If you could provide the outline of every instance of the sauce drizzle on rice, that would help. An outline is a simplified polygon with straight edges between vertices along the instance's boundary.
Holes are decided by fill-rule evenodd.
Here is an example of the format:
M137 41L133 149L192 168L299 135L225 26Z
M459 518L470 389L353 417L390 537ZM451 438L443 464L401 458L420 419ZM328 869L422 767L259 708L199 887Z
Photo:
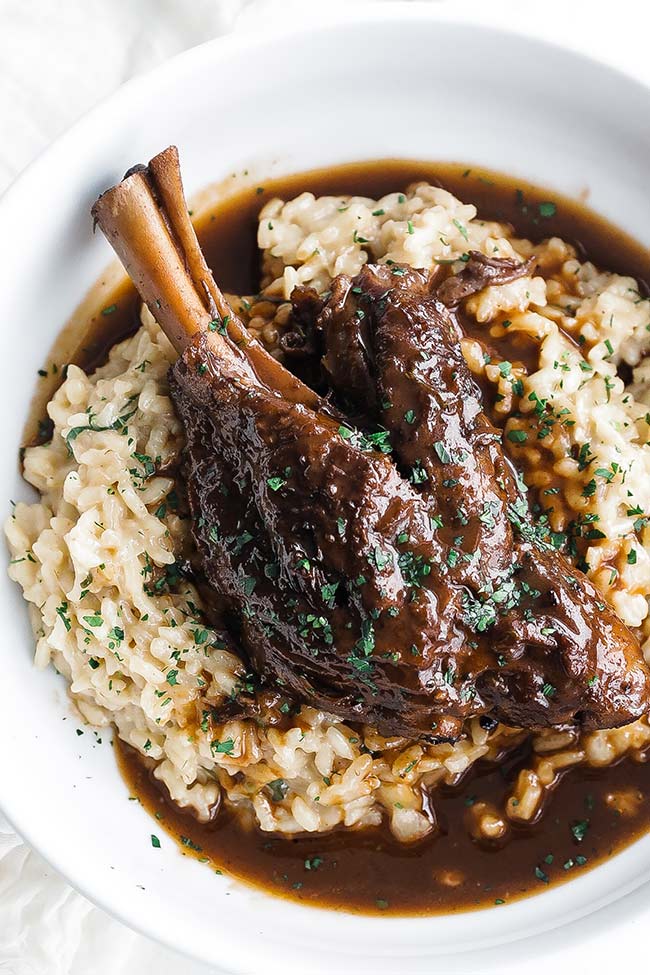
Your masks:
M146 313L141 330L111 351L107 362L89 377L73 366L49 409L55 430L51 443L26 450L25 475L44 495L39 505L18 505L6 528L14 557L11 570L33 607L39 665L53 661L72 685L73 700L87 721L115 723L119 736L156 765L156 776L176 802L207 822L223 796L229 806L246 808L263 830L296 834L387 822L396 841L435 843L436 788L457 784L481 760L496 761L527 738L522 732L473 719L456 745L433 745L385 738L305 707L265 730L249 719L214 725L212 709L225 698L249 692L250 678L225 634L207 623L199 594L182 569L191 547L182 493L173 476L183 437L169 398L166 375L174 356L166 338ZM558 237L537 245L515 237L506 225L478 220L470 206L433 187L362 201L340 197L267 204L259 220L267 295L235 303L255 333L275 350L288 321L287 291L297 279L326 286L331 273L357 271L369 252L422 266L463 256L469 246L485 253L538 258L537 276L483 291L465 305L463 354L483 388L495 422L504 428L506 446L538 499L538 518L547 518L556 543L585 569L619 615L646 640L650 574L646 542L648 427L645 350L650 343L648 303L636 280L598 271ZM650 730L644 719L626 728L585 734L552 730L533 737L530 754L497 807L475 809L467 828L482 844L500 843L534 817L567 768L577 777L647 748ZM535 237L541 237L563 204L544 207L527 193L517 205L535 212ZM422 802L422 790L432 793L431 805Z

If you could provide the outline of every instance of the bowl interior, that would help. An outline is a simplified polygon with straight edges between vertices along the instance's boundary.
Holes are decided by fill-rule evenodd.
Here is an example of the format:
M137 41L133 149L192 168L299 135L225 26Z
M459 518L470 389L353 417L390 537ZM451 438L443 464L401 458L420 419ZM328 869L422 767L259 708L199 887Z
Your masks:
M0 388L0 430L4 464L0 473L0 494L9 515L9 500L29 497L15 465L21 429L40 367L56 333L112 256L101 234L93 237L89 209L94 198L136 161L147 160L168 143L178 144L188 193L246 167L261 177L356 159L396 157L466 161L504 170L574 196L588 189L590 205L650 246L650 200L646 191L650 132L641 122L650 109L650 92L629 78L566 51L508 33L439 20L434 12L381 10L310 31L218 41L190 52L124 89L76 126L27 172L0 204L2 272L0 299L8 340L6 352L8 368ZM395 972L407 959L412 972L431 971L434 957L524 937L576 918L635 888L650 875L650 836L583 878L530 900L487 911L439 918L377 919L317 911L272 898L224 878L179 853L172 841L161 836L161 849L151 848L152 823L137 803L128 801L106 734L101 745L89 728L78 736L59 677L32 670L33 640L19 589L5 580L1 585L3 700L0 716L0 805L18 830L83 892L130 924L184 951L231 970L256 970L262 961L267 972L331 970L333 962L353 964L358 972Z

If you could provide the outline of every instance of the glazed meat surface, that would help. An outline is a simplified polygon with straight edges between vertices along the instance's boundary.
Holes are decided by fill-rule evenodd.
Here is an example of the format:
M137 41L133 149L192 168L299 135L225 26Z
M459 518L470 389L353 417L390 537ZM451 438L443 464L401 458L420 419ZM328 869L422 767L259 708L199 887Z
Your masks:
M305 404L286 397L255 373L218 354L205 332L186 347L171 373L172 395L186 431L185 475L201 567L262 682L346 719L368 722L386 733L454 740L468 716L488 714L510 724L531 728L577 722L589 728L619 726L648 710L650 679L637 642L585 577L553 548L529 517L525 491L504 454L500 436L482 411L480 393L462 357L454 307L472 291L528 273L528 265L471 255L463 272L438 284L429 274L402 267L368 266L354 279L337 277L325 306L312 293L296 296L296 314L313 320L324 344L323 366L342 409L362 419L359 430L323 401ZM228 342L232 324L220 329Z

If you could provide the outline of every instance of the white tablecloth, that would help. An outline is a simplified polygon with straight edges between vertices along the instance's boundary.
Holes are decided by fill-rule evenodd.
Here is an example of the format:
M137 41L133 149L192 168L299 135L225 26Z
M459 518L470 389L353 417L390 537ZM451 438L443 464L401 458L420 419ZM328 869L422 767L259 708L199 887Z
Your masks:
M133 74L142 72L176 53L234 28L258 27L265 17L293 19L325 4L299 0L0 0L0 192L16 174L80 115ZM125 928L77 894L13 833L0 816L0 974L5 975L119 975L154 972L158 975L209 975L207 968L183 959ZM550 39L556 38L644 75L650 82L650 59L647 55L650 14L642 0L548 0L543 4L492 1L489 5L464 3L458 11L467 15L475 5L480 17L494 23L521 24ZM541 944L515 947L500 972L525 969L528 975L558 963L561 971L598 973L614 966L639 962L646 921L636 916L611 933L598 933L596 925L585 925L582 947L566 946L562 935L551 935ZM487 952L482 966L471 971L493 970Z

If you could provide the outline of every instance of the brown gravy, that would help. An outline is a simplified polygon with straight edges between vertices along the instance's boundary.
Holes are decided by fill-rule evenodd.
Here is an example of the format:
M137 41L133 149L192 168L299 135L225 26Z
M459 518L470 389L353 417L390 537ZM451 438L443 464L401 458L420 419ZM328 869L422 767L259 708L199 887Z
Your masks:
M628 759L603 771L581 768L563 775L540 820L527 827L512 826L504 851L476 844L469 835L466 822L476 801L492 801L499 809L518 771L527 761L525 747L497 766L478 765L457 788L441 788L435 795L439 829L435 836L408 848L395 842L387 828L285 839L240 825L229 811L223 809L214 824L202 825L170 803L132 750L117 742L119 764L130 790L156 818L151 823L176 839L182 853L207 860L214 869L304 903L366 913L425 914L459 911L505 903L567 880L611 856L650 829L650 762ZM345 165L252 184L227 197L196 219L201 243L221 288L235 294L255 294L259 280L256 219L261 206L275 195L287 199L307 189L317 194L353 193L377 197L421 179L437 182L462 199L476 203L481 217L511 222L518 234L539 240L556 234L575 243L594 263L650 282L650 253L621 231L577 201L485 169L459 164L389 160ZM111 344L137 328L137 299L131 286L123 282L113 293L104 292L91 313L76 316L65 343L58 342L50 361L58 364L56 374L48 367L33 414L31 433L60 377L60 363L73 361L91 370L104 359ZM617 799L626 799L624 813Z
M425 180L443 186L462 200L476 204L480 217L510 222L519 235L537 240L556 235L572 242L597 265L635 277L644 283L650 281L650 252L631 237L579 201L488 169L457 163L440 163L392 159L348 164L251 183L230 192L220 186L216 205L200 212L195 221L200 242L222 291L234 294L256 294L259 283L259 255L256 242L257 217L264 204L276 196L287 199L307 190L317 195L355 194L376 197L407 187L410 183ZM43 367L52 376L51 365L73 362L88 370L103 362L110 346L137 328L138 295L122 274L115 286L115 273L110 271L93 289L61 332ZM553 203L552 216L541 216L539 204Z
M440 163L389 159L376 162L353 163L260 182L220 202L217 211L202 214L196 221L197 230L209 263L222 290L236 294L254 294L258 285L257 216L262 206L273 197L289 199L306 190L318 195L354 194L377 198L388 193L405 189L409 184L423 180L440 185L462 200L476 204L480 218L510 222L520 236L535 240L558 236L578 245L581 253L602 267L646 281L650 280L650 252L624 232L577 200L488 169L457 163ZM541 216L540 205L554 203L554 210L551 216ZM542 212L549 213L553 208L543 208Z
M611 857L650 828L650 762L627 759L605 770L579 769L562 776L541 818L532 825L513 826L503 849L478 844L469 835L468 820L475 802L490 801L499 809L528 754L523 748L500 765L479 765L459 787L436 790L435 806L439 829L435 835L409 847L394 840L386 826L358 831L336 830L329 834L305 835L292 839L266 834L253 825L243 827L229 810L222 809L213 824L203 825L169 801L131 748L117 742L119 766L131 792L152 815L154 837L158 826L176 840L182 853L205 860L214 869L305 904L355 912L403 915L450 913L507 903L566 881ZM625 800L626 813L621 812L621 796Z

